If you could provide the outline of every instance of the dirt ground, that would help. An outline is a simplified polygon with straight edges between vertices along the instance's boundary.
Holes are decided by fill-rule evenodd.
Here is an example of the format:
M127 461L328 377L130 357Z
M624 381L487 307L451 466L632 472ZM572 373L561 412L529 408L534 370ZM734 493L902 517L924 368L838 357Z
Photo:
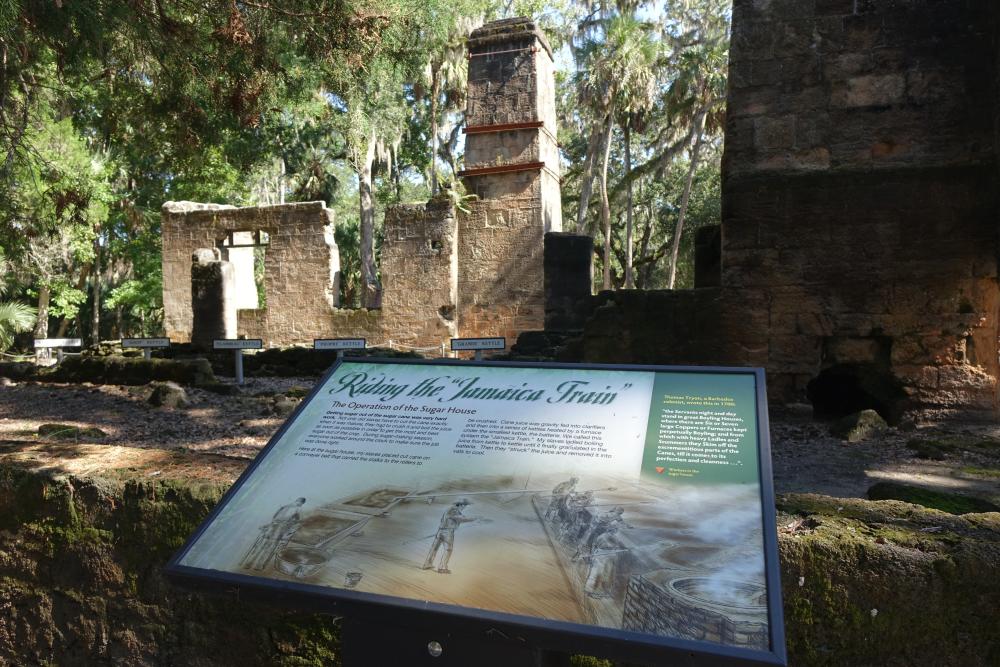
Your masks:
M317 380L311 377L291 378L249 378L238 396L226 396L186 387L190 405L182 409L157 408L146 402L152 390L145 386L75 385L27 382L0 384L0 454L34 460L35 464L91 473L103 468L142 470L146 474L182 473L187 477L233 480L283 422L289 410ZM923 425L905 430L892 429L859 443L848 443L830 435L826 424L812 420L807 406L771 410L771 437L774 483L777 492L812 492L839 497L863 497L876 481L900 482L939 491L970 494L995 501L1000 500L1000 424ZM104 438L82 437L54 442L38 435L38 427L47 422L98 428L106 434ZM939 456L927 457L914 449L914 441L949 442ZM977 446L961 446L966 441Z

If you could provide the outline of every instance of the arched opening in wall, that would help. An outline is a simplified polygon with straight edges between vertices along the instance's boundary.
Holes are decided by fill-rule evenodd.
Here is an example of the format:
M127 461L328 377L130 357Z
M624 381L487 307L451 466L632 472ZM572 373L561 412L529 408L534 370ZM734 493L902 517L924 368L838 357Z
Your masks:
M906 395L899 381L882 365L873 363L845 363L832 366L824 370L807 384L807 395L813 406L815 417L823 419L834 419L867 409L873 409L891 424L899 423L906 405Z
M235 276L235 297L237 310L256 310L266 308L265 265L266 250L270 243L269 234L263 230L229 231L226 236L217 242L217 247L222 251L222 257L233 265Z

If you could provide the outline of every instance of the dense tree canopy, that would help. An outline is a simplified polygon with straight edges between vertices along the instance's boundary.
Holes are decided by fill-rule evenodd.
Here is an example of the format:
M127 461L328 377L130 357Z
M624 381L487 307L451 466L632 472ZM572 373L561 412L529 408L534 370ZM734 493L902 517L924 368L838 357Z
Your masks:
M504 16L531 15L543 25L556 49L566 228L594 233L603 288L690 286L690 231L718 221L719 162L730 12L723 0L600 3L526 0L160 0L64 2L0 0L0 252L4 258L0 302L15 301L37 308L33 335L75 335L90 340L159 331L161 320L159 208L167 200L194 200L246 205L322 199L337 212L337 236L346 270L342 290L346 304L375 307L379 299L378 250L382 214L394 202L425 199L445 185L462 197L455 175L461 163L466 70L463 39L480 23Z

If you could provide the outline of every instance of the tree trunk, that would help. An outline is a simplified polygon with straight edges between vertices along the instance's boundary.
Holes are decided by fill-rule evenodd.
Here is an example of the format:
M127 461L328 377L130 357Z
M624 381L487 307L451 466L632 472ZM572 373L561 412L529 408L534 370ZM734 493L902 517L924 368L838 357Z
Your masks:
M286 163L283 156L279 158L279 168L278 191L279 204L285 204L286 184Z
M601 140L603 136L603 128L595 124L592 131L588 146L581 183L581 190L575 230L578 234L584 232L589 203L591 198L594 174L594 166L601 147Z
M436 195L439 191L436 161L438 152L438 145L439 141L438 132L438 100L440 92L440 74L439 67L432 65L431 100L431 161L430 165L431 173L431 196Z
M93 305L91 321L91 344L96 344L100 342L100 314L101 292L101 248L99 240L100 234L98 232L98 237L94 242L94 246L95 256L93 269L91 273L93 281L92 287L93 301Z
M650 202L647 207L647 224L643 234L640 253L640 258L646 257L649 252L649 246L652 236L653 229L655 225L655 216L652 203ZM641 287L645 289L649 287L654 262L647 262L641 269L640 273Z
M628 181L627 185L626 228L625 271L625 289L635 288L633 272L633 191L632 182L629 176L631 169L631 152L630 148L631 128L631 114L629 114L624 127L625 169L625 177Z
M610 153L613 122L613 115L610 111L606 119L603 147L604 149L600 182L600 190L602 205L601 214L604 237L604 253L603 290L611 289L611 232L610 209L607 188L607 181L608 165Z
M43 284L39 288L39 293L36 323L33 334L35 339L43 339L48 337L49 304L51 293L50 289L47 285ZM50 350L42 348L35 351L36 359L45 359L50 358Z
M50 288L43 283L39 288L37 315L36 323L33 334L35 339L43 339L48 337L49 304L51 295Z
M694 146L692 150L689 168L682 198L678 221L673 240L671 254L670 269L667 288L674 289L680 243L690 198L693 181L696 173L702 141L705 122L705 112L701 112L696 120L696 136Z
M373 179L372 175L375 157L376 139L374 129L369 136L365 157L359 172L359 190L361 246L360 250L362 281L362 307L372 309L381 308L381 287L377 279L377 272L374 256L374 221L375 215L373 197Z

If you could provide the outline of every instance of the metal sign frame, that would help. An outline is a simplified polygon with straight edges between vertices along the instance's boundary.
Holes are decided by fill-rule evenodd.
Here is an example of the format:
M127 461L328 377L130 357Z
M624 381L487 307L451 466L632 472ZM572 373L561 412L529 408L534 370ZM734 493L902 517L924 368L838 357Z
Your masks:
M70 347L83 347L82 340L78 338L74 339L64 338L47 338L45 339L34 339L33 344L34 349L58 349Z
M450 338L450 349L453 351L473 351L496 350L502 350L506 349L506 338L502 337L489 337L485 338ZM456 348L456 341L461 345ZM499 341L499 346L496 345L496 341ZM468 345L462 345L462 343L468 343Z
M367 349L367 342L365 338L324 338L320 339L314 339L313 344L313 349L323 351L331 351L360 350ZM333 346L318 347L322 343L334 343ZM360 341L361 345L352 344ZM342 346L335 345L340 342Z
M165 337L149 337L145 338L124 338L120 339L120 344L122 348L139 348L143 349L152 348L168 348L172 345L170 339Z
M253 339L213 339L213 350L255 350L263 348L263 340L259 338ZM239 343L242 345L224 345L220 346L219 343Z
M368 358L362 361L340 360L332 366L218 503L212 512L167 564L164 572L173 583L196 590L239 594L240 599L254 599L386 625L427 631L429 640L434 634L466 632L483 637L497 636L542 649L636 662L707 667L787 666L781 591L765 377L761 368L546 363ZM180 565L183 558L268 455L299 415L343 363L537 368L705 374L741 374L754 376L756 392L757 448L770 651L753 650L719 644L562 621L551 620L440 603L204 569Z

